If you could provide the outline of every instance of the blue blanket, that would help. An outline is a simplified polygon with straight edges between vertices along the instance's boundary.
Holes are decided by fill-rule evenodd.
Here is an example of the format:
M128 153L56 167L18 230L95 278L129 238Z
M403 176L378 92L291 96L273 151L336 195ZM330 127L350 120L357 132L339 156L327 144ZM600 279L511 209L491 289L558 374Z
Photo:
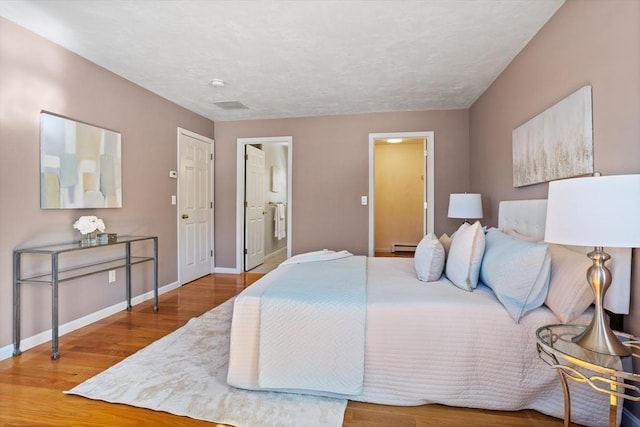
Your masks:
M282 280L275 283L266 290L261 298L260 317L259 383L262 388L326 392L344 395L356 395L361 393L363 384L366 317L366 256L351 256L329 261L301 263L283 267L288 269Z

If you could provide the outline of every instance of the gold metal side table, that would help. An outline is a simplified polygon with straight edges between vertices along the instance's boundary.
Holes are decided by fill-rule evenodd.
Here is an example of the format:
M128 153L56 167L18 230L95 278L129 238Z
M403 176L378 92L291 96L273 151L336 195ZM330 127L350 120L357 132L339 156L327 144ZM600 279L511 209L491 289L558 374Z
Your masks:
M600 392L610 396L609 427L617 426L618 404L625 399L635 401L640 401L640 373L633 371L633 364L629 360L629 368L624 370L621 357L602 354L588 350L573 342L573 338L586 329L586 325L556 324L541 327L536 331L538 353L540 358L552 367L556 369L560 376L564 399L564 426L569 427L571 419L571 403L569 386L567 380L585 383ZM614 332L623 344L631 348L633 354L628 358L640 358L640 341L636 337L620 332Z

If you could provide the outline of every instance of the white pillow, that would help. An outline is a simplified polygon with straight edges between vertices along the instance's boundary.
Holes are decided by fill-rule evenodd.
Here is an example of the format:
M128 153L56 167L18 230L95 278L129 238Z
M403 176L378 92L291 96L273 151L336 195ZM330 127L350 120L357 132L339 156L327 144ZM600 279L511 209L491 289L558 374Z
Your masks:
M480 274L480 278L483 283L491 288L498 299L516 322L526 313L543 305L548 292L551 264L551 257L547 244L527 242L508 235L493 227L486 233L486 246Z
M451 244L452 238L453 237L449 237L447 233L443 233L445 234L442 234L438 240L439 240L444 249L445 253L445 258L448 254L448 252Z
M416 249L414 256L414 262L417 276L419 280L428 282L438 280L441 276L444 268L445 260L445 251L441 243L433 234L429 233L423 237Z
M477 220L472 226L467 223L463 223L453 236L447 257L445 270L447 278L456 286L467 291L471 291L477 286L480 268L485 247L485 236L480 224Z
M551 253L551 279L545 303L562 323L568 323L584 312L594 302L594 295L586 277L587 269L592 265L592 261L583 253L577 252L560 245L550 244L549 248Z

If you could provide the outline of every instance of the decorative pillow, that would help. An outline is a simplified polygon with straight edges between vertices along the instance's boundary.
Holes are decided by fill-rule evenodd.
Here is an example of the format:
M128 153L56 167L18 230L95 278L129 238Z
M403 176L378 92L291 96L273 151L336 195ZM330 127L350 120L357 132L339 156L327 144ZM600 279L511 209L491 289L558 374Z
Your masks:
M561 245L549 244L551 255L551 278L545 303L562 323L568 323L584 312L594 302L594 294L586 278L587 269L592 265L592 261L583 253L577 252Z
M527 242L509 236L497 229L490 229L486 236L486 247L480 273L480 280L492 289L498 299L516 322L526 313L540 306L544 303L548 291L551 267L551 256L547 244Z
M471 292L477 285L481 263L485 247L485 237L480 224L477 220L472 226L467 223L463 223L453 236L451 242L447 257L445 270L447 278L455 285L460 288Z
M441 238L437 239L439 240L444 249L445 253L445 258L448 254L451 243L452 237L451 237L447 235L449 234L445 233L439 237Z
M433 234L429 233L423 237L416 249L414 257L414 262L417 276L420 281L437 281L441 276L444 268L445 260L445 251L441 243Z

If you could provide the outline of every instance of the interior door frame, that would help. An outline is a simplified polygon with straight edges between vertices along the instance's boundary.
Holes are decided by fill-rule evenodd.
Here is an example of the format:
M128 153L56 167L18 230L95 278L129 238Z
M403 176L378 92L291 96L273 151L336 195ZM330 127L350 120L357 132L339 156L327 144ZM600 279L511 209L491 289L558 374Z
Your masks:
M427 177L426 184L423 184L423 202L426 203L427 208L426 222L423 215L423 234L434 233L434 193L435 189L434 180L434 141L434 131L418 131L416 132L369 133L369 207L368 256L372 258L375 254L375 144L375 140L379 139L398 138L420 138L424 140L423 146L425 162L423 159L423 175Z
M177 127L176 163L179 172L181 164L180 153L180 136L185 135L209 143L210 147L211 160L209 163L210 183L210 187L212 207L210 210L210 216L211 232L209 237L211 252L209 269L210 273L214 272L215 266L215 229L214 216L215 206L213 206L214 198L214 161L215 143L214 139L210 138L204 136L180 127ZM180 185L176 181L176 189L177 199L175 207L176 219L177 253L177 262L178 282L181 287L184 283L182 282L181 259L182 249L181 245L180 224L180 213L178 209L181 196L180 191ZM177 180L181 179L178 173Z
M237 146L236 205L236 272L244 272L244 259L245 223L244 212L245 178L245 146L259 144L287 144L288 148L287 153L287 237L287 258L291 258L292 226L292 162L293 140L292 136L281 136L277 137L264 137L242 138L237 138Z

